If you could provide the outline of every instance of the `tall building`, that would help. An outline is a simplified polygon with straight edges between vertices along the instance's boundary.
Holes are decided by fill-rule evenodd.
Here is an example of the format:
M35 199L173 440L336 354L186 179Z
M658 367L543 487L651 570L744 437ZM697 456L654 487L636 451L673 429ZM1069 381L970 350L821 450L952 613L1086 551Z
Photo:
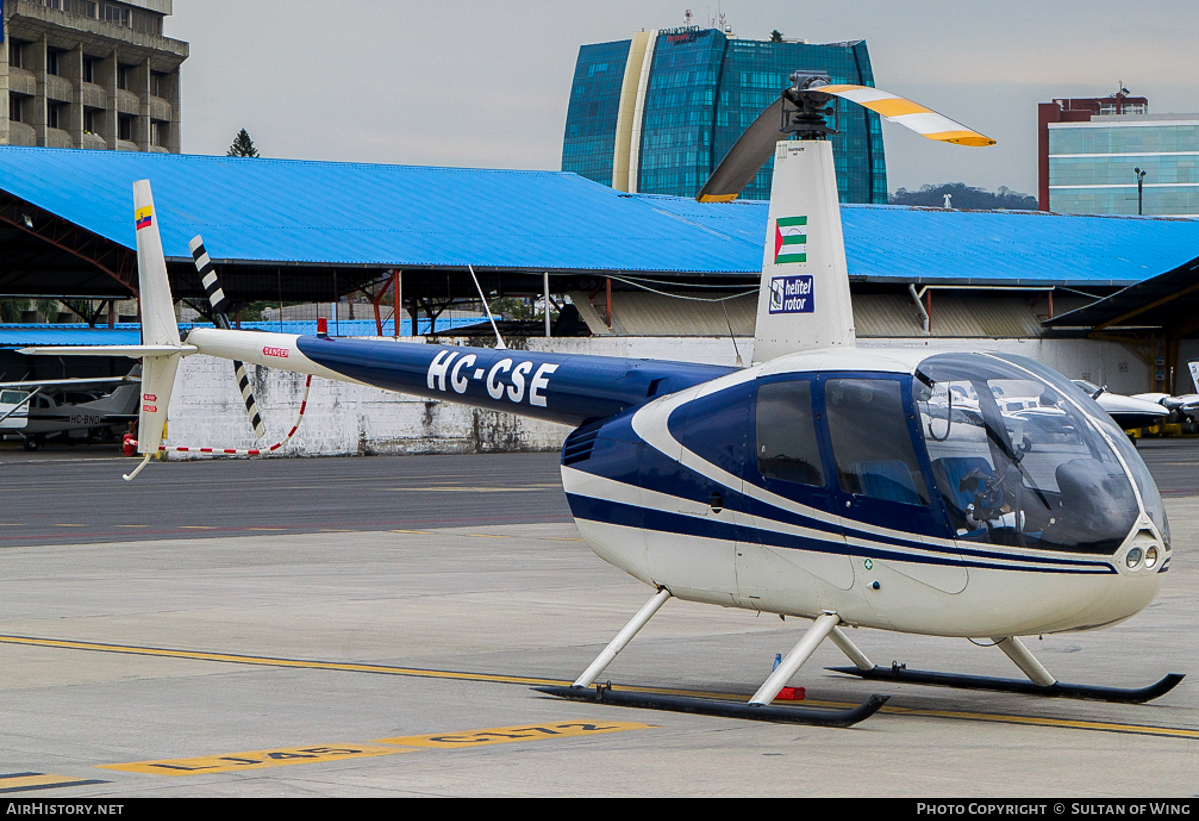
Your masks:
M0 144L34 146L181 153L180 66L188 55L188 44L162 36L164 18L172 13L172 0L0 0Z
M1123 87L1117 94L1105 98L1059 99L1039 105L1039 206L1041 210L1072 214L1180 216L1199 216L1199 114L1149 114L1147 97L1132 97Z
M688 26L637 33L630 40L588 45L580 48L570 97L564 141L562 168L623 191L695 196L731 147L764 108L775 102L794 70L825 71L833 82L873 86L874 78L865 41L816 45L797 40L769 41L738 39L726 31ZM833 135L840 198L845 203L886 203L887 188L881 124L878 115L838 99L840 133ZM773 157L741 195L749 199L769 199Z

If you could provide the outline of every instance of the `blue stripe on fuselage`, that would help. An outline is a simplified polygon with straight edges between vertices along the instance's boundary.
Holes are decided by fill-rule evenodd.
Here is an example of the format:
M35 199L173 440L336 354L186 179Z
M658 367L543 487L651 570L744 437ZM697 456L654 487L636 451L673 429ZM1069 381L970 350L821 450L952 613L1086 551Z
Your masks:
M351 379L392 391L462 403L572 425L609 417L648 400L652 386L655 396L677 391L732 373L736 368L666 361L571 354L560 354L384 341L298 337L296 345L307 358Z
M906 553L859 545L851 546L840 540L817 539L715 520L568 493L567 497L574 518L667 533L823 553L911 563L1034 572L1048 572L1078 574L1112 574L1116 572L1107 562L1010 555L991 553L991 558L1023 563L1015 564L986 561L984 552L974 552L968 557L955 552L929 553L936 548L920 544L923 554Z

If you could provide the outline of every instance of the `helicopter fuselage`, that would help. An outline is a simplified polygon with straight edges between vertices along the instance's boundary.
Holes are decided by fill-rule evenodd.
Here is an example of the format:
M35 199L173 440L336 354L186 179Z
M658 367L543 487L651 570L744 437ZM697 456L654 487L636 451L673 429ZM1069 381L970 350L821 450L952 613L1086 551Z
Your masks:
M811 618L835 611L846 624L933 635L981 637L1036 634L1097 628L1129 618L1153 601L1169 561L1168 535L1158 496L1133 449L1122 447L1118 431L1063 384L1039 384L1038 395L1074 403L1056 426L1030 432L1015 413L1002 416L1008 436L1018 431L1027 467L987 482L962 478L976 464L992 477L1002 472L1005 449L980 436L955 452L925 439L939 423L938 411L919 407L913 365L856 351L799 354L719 378L575 430L563 448L563 484L581 532L598 555L646 583L667 588L676 598ZM1100 533L1077 537L1083 517L1094 532L1094 513L1069 485L1071 474L1081 472L1112 474L1110 507L1125 509L1100 521ZM1029 372L1014 375L1038 384L1042 375ZM975 429L960 421L964 435Z

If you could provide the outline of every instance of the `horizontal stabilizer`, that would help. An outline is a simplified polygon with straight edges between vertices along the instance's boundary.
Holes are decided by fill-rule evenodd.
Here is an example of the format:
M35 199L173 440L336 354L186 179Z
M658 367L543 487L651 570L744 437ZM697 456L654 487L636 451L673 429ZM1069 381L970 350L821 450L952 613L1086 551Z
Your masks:
M179 344L181 345L120 345L72 347L64 346L37 346L18 349L19 353L27 355L57 355L110 357L115 356L124 356L132 358L153 358L177 355L188 355L198 352L194 345Z

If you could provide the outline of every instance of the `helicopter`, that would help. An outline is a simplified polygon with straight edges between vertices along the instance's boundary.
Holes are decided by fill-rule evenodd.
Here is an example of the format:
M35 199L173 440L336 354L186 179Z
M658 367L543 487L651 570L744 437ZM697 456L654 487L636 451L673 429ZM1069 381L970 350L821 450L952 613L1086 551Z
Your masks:
M849 100L937 141L984 147L995 141L922 106L876 88L831 84L827 75L796 71L791 84L738 141L697 197L706 202L732 201L772 154L774 169L752 364L738 368L675 362L231 330L221 319L226 301L200 237L190 247L220 326L178 333L150 185L147 179L133 185L144 344L78 349L77 353L143 358L138 467L124 478L132 481L159 451L179 359L197 353L563 423L573 427L562 448L562 484L579 531L594 553L650 587L653 595L571 686L537 689L576 700L781 722L850 726L879 710L886 695L843 710L775 705L782 689L826 639L852 662L835 670L869 679L1140 703L1167 693L1184 677L1173 673L1146 687L1133 689L1061 683L1033 655L1019 637L1101 628L1128 619L1153 602L1171 562L1170 531L1161 497L1140 456L1120 429L1078 386L1035 360L1000 354L857 349L830 134L835 99ZM747 702L642 694L595 683L615 657L670 598L812 620L811 625ZM876 666L846 633L856 627L992 641L1027 678L1007 679ZM1036 397L1012 409L1002 396Z

